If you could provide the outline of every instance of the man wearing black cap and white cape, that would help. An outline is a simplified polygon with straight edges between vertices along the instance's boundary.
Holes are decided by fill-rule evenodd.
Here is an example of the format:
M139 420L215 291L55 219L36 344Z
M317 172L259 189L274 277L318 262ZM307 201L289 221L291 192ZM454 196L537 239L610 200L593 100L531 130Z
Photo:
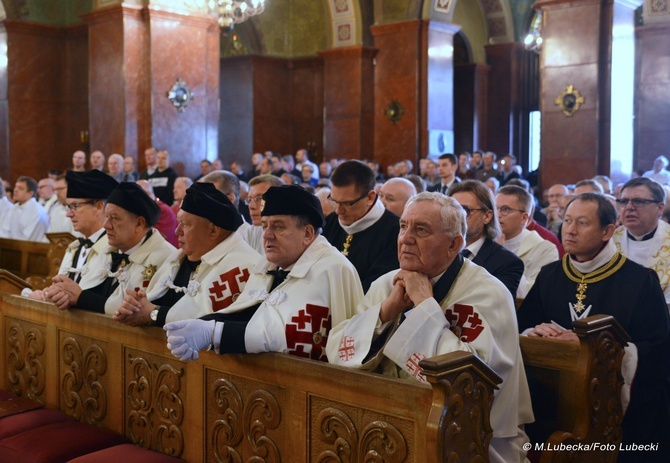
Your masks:
M58 274L67 276L79 284L80 288L87 289L91 287L90 283L92 274L91 269L100 269L104 264L105 254L108 243L106 233L103 227L105 201L111 192L119 185L112 177L97 170L82 172L68 171L66 175L67 184L66 205L66 217L70 220L75 231L84 236L75 240L67 248L61 263ZM21 295L40 300L48 300L50 294L54 295L58 292L56 288L48 288L42 291L31 291L26 288Z
M326 361L325 347L330 328L351 316L362 294L361 284L354 266L319 234L324 220L319 200L301 187L293 185L271 187L263 196L262 219L266 257L255 266L244 290L237 301L226 309L198 320L184 320L165 324L168 337L168 346L174 355L183 360L197 359L199 350L211 347L218 353L243 353L280 352Z
M177 216L178 222L176 233L180 247L158 270L146 292L128 290L123 303L113 318L119 321L134 326L153 325L162 327L166 322L196 318L227 308L238 298L249 278L251 268L262 258L236 232L242 223L242 217L228 197L217 189L213 183L196 183L187 189Z
M85 289L64 275L54 276L54 285L59 292L49 297L60 309L72 307L113 315L122 303L126 290L147 288L158 267L176 250L153 228L159 217L160 209L138 184L123 182L110 193L105 210L106 219L104 224L109 244L105 251L105 262L101 268L89 269L90 279L87 273L89 289Z

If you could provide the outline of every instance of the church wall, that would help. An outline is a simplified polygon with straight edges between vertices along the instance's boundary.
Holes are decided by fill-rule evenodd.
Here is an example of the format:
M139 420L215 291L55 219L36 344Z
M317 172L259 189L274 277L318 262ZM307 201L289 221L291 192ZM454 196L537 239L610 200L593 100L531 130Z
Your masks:
M661 154L670 158L670 132L667 127L670 116L670 63L670 23L649 26L641 27L636 30L637 40L637 45L635 125L635 158L634 165L637 170L650 170L654 159Z
M85 52L87 47L85 34L79 26L62 28L21 21L6 21L8 51L7 88L9 132L9 153L4 154L2 175L13 181L18 175L29 175L38 179L44 177L48 168L63 168L69 166L72 152L81 148L80 132L88 129L88 103L87 80L88 61Z

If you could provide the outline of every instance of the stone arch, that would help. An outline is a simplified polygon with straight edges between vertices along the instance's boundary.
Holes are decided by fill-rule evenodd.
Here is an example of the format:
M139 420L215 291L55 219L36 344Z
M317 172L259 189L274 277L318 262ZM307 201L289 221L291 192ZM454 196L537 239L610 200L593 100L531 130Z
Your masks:
M515 40L513 16L508 0L476 0L477 3L486 21L486 32L488 43L495 44L512 42ZM424 2L422 15L424 19L430 19L448 23L452 23L456 4L462 1L470 2L473 0L432 0Z

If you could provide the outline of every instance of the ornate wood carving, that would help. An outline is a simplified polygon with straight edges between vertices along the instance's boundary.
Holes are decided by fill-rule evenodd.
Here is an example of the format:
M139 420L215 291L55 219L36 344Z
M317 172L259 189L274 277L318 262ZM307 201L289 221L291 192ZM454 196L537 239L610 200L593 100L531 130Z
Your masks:
M6 318L6 333L8 349L7 354L7 371L10 384L10 391L19 396L40 402L44 405L45 379L45 364L46 360L45 347L44 327L33 323Z
M449 462L456 461L476 463L489 461L489 446L492 435L492 429L490 423L490 410L493 403L495 386L502 382L501 378L491 372L482 360L470 353L462 352L454 352L450 354L438 356L431 359L425 359L420 362L424 375L433 388L433 405L429 419L429 441L436 441L437 461ZM471 363L471 368L463 368Z
M46 235L50 242L49 249L47 253L47 259L49 266L49 274L53 275L57 274L66 251L71 242L75 240L74 236L68 233L50 233Z
M327 407L320 411L317 418L318 427L321 431L320 441L327 444L326 449L321 452L316 459L317 462L341 462L362 463L370 461L397 462L405 462L408 454L407 444L403 435L395 426L383 420L365 421L360 422L364 427L359 440L356 426L350 417L342 410L332 407Z
M165 358L128 350L125 355L126 360L125 369L128 380L126 388L127 394L126 402L127 410L127 434L135 444L177 457L181 455L184 449L184 437L181 427L184 417L184 405L181 396L186 394L182 383L184 369L166 362Z
M278 429L282 421L280 402L273 393L259 385L242 381L249 393L240 392L236 385L237 381L226 377L219 377L211 382L211 396L214 400L208 408L208 423L212 420L211 431L212 452L215 460L223 462L238 462L247 461L256 463L275 462L282 462L280 449L276 442L282 442L269 432ZM213 376L217 372L209 372Z
M80 421L92 424L101 424L107 415L107 409L108 403L105 388L101 380L107 371L107 360L105 352L100 345L93 344L83 349L79 341L73 337L66 337L62 343L62 359L64 370L61 377L61 391L62 407L67 413Z

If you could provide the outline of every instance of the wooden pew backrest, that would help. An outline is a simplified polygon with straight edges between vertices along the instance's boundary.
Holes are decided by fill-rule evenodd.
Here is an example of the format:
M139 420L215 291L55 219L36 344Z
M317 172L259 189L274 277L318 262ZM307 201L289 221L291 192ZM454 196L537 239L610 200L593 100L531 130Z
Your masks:
M617 449L622 437L621 428L623 413L621 402L621 389L623 385L621 366L625 346L630 338L611 316L598 315L573 322L574 329L580 340L579 344L534 337L520 336L520 343L532 397L536 424L526 427L532 442L555 448L561 444L585 443L615 444ZM589 463L595 461L593 452L542 452L541 463L569 461ZM597 461L614 463L617 456L616 452L607 453L599 452Z
M157 328L130 328L103 316L76 310L60 312L53 305L9 295L0 295L0 325L3 340L0 344L0 388L62 410L82 421L103 426L126 435L136 444L193 462L208 461L278 461L289 462L336 461L441 462L452 461L457 454L461 462L487 462L491 430L488 418L494 389L501 379L471 353L457 352L421 362L430 384L391 378L281 354L221 355L203 352L199 361L182 363L167 351L164 331Z

